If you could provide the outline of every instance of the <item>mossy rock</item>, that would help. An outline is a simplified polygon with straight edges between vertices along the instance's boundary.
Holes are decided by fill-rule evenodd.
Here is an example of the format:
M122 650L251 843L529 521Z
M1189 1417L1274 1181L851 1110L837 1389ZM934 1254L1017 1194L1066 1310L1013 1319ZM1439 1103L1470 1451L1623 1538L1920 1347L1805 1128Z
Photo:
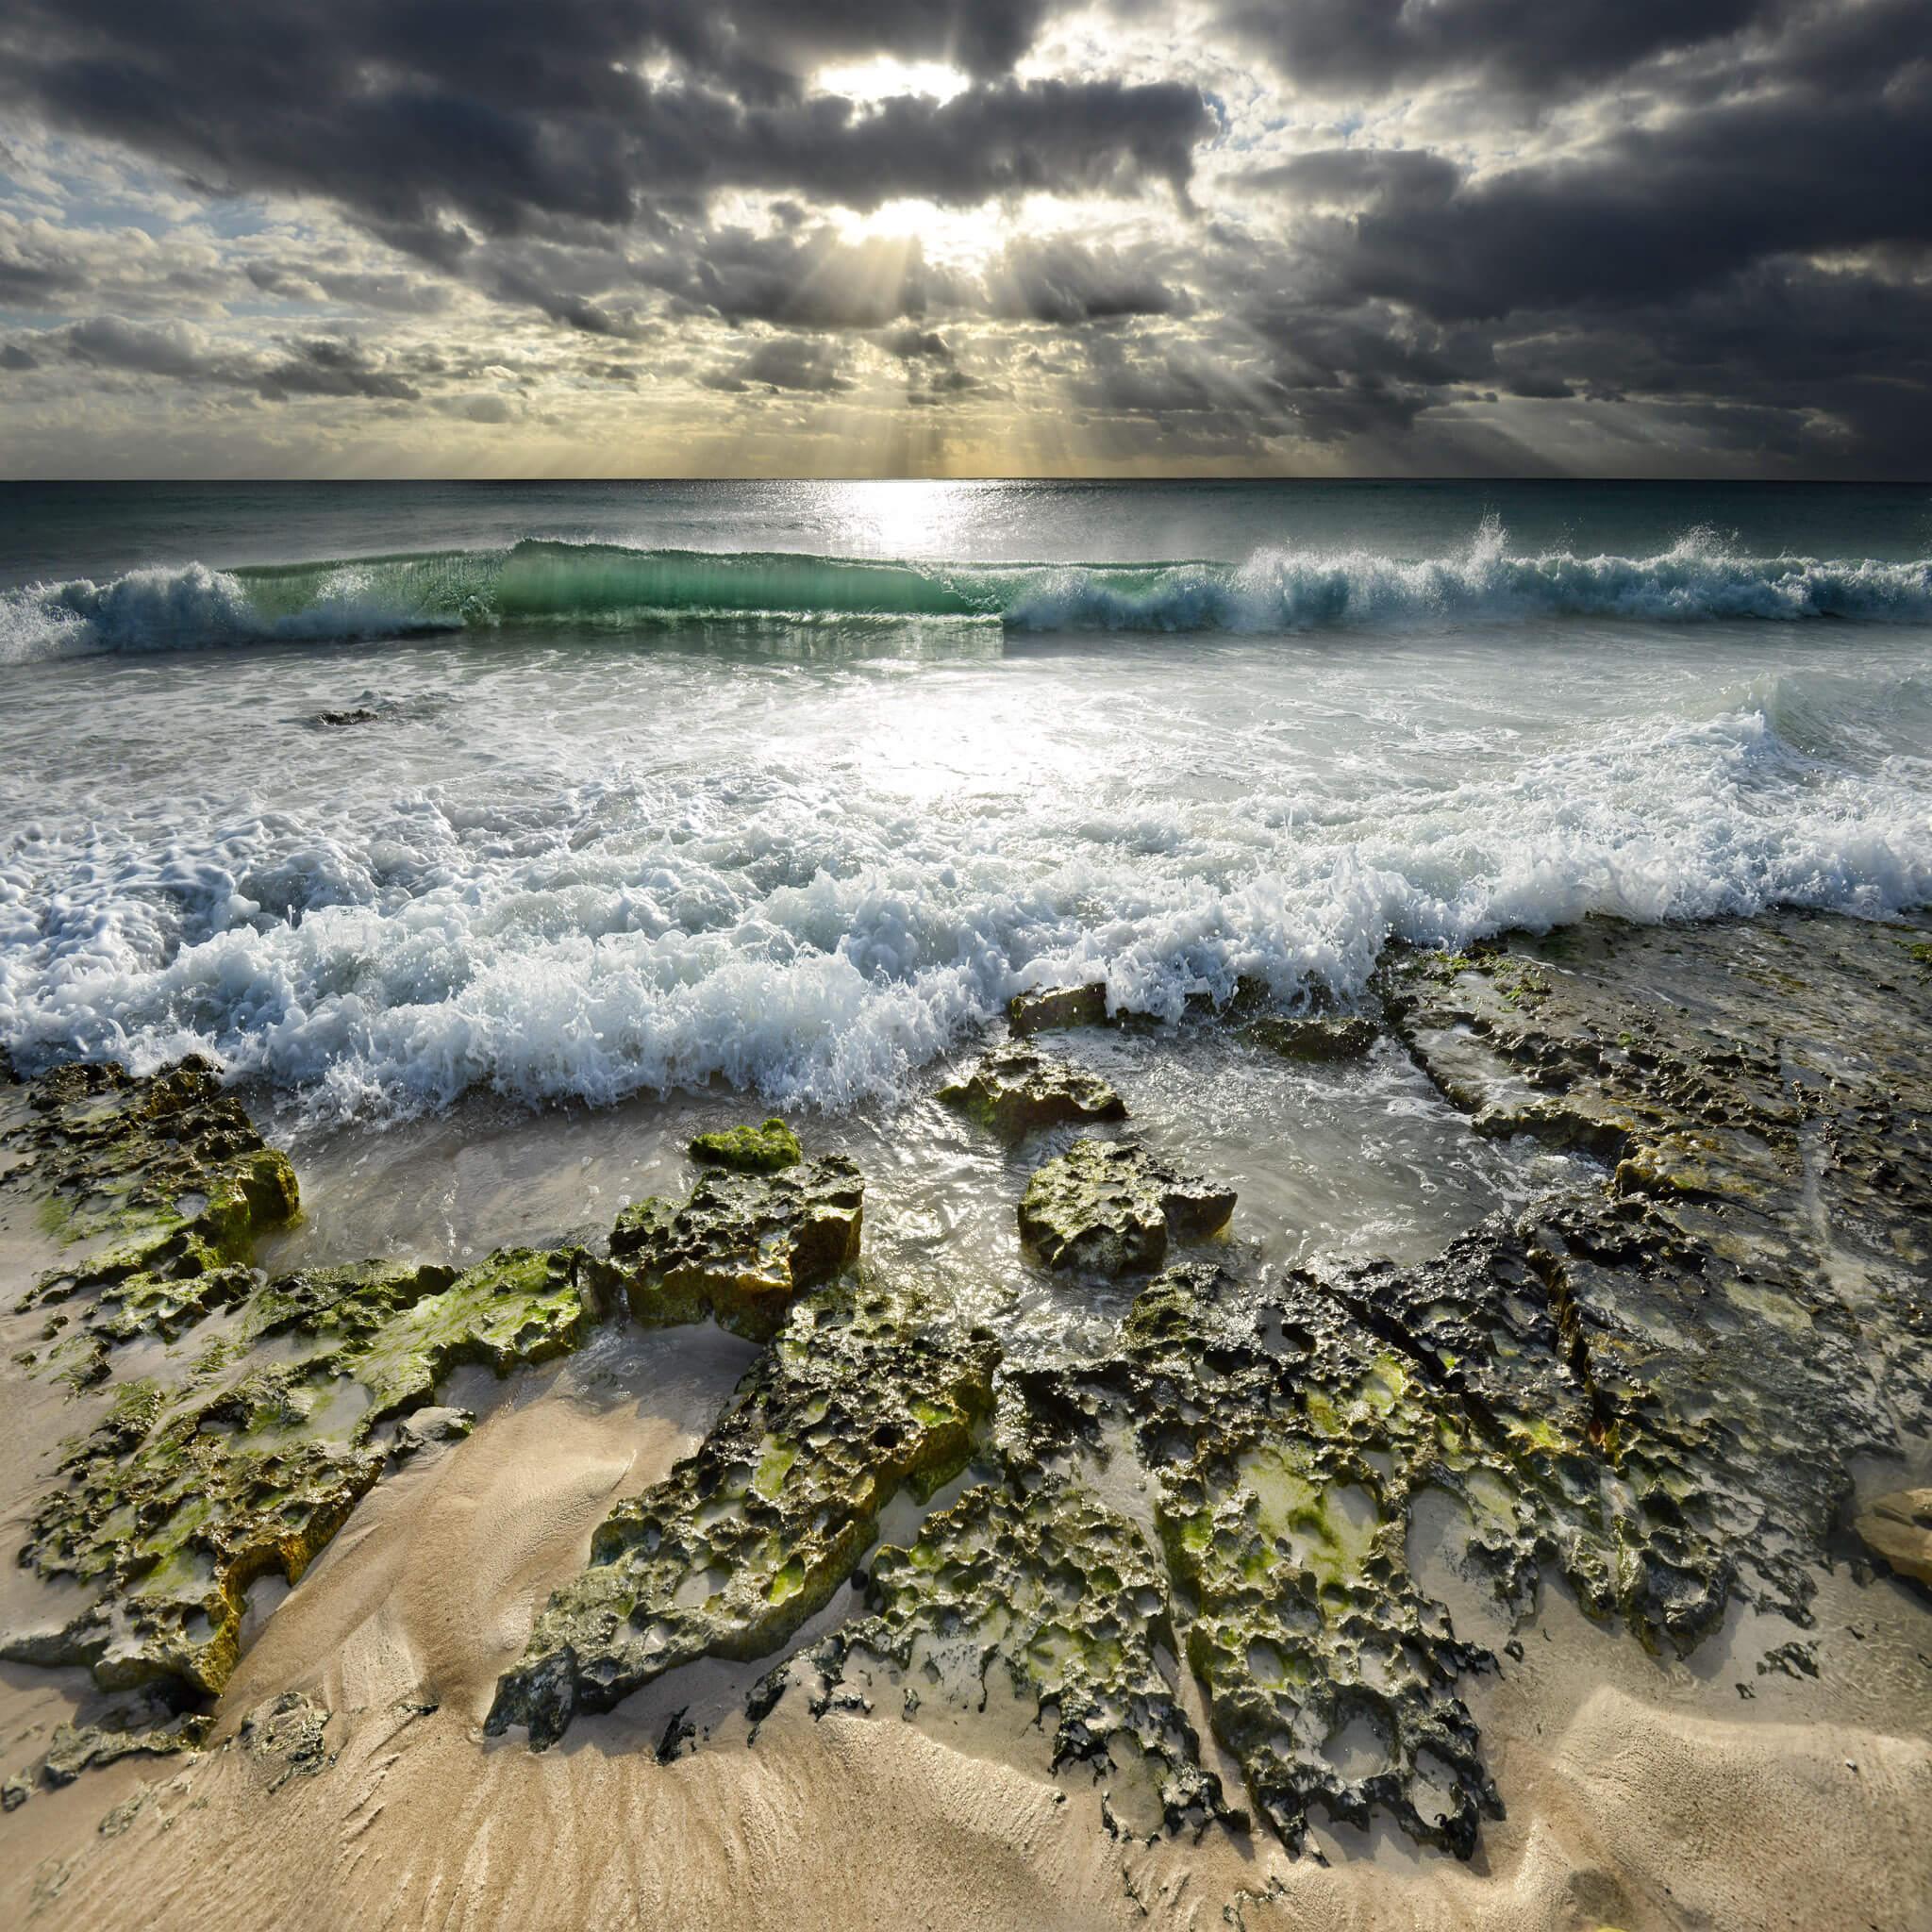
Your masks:
M962 1337L933 1324L933 1313L910 1294L843 1281L817 1291L794 1308L789 1325L751 1371L698 1450L652 1489L619 1505L593 1534L590 1568L550 1598L518 1663L502 1677L484 1728L493 1735L520 1724L539 1748L559 1737L578 1711L606 1709L662 1673L704 1656L748 1660L774 1651L842 1585L874 1535L877 1513L903 1486L925 1496L964 1468L990 1404L997 1346L984 1331Z
M1372 1021L1358 1017L1329 1017L1290 1018L1263 1015L1249 1022L1243 1029L1250 1040L1287 1059L1313 1063L1345 1062L1361 1058L1369 1053L1380 1036L1380 1030Z
M729 1331L761 1341L777 1334L797 1296L857 1265L861 1242L864 1182L855 1163L836 1155L802 1163L774 1174L742 1174L722 1170L704 1174L680 1208L653 1197L624 1210L610 1236L611 1273L603 1277L603 1291L645 1326L714 1319Z
M1139 1143L1081 1140L1063 1156L1041 1166L1031 1176L1018 1210L1020 1237L1047 1268L1111 1275L1155 1272L1165 1263L1170 1239L1191 1240L1213 1234L1227 1224L1237 1200L1233 1190L1181 1174L1159 1161Z
M756 1127L741 1124L727 1130L701 1133L689 1143L690 1155L698 1162L745 1174L771 1174L798 1164L804 1157L797 1137L781 1118L774 1116Z
M1099 1075L1044 1056L1027 1046L1013 1044L989 1052L966 1079L941 1087L938 1097L978 1124L1010 1140L1057 1124L1111 1122L1126 1119L1127 1108L1116 1091Z

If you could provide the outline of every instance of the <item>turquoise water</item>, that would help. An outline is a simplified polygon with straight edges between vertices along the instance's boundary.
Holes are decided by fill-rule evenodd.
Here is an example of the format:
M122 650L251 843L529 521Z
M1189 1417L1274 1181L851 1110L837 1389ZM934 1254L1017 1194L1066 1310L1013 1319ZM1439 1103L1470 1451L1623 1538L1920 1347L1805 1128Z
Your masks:
M1020 987L1100 975L1118 1002L1166 1014L1258 975L1284 999L1358 991L1389 935L1442 941L1604 911L1654 921L1800 903L1879 915L1932 898L1932 490L1790 485L892 484L8 486L0 494L0 1043L25 1067L75 1051L154 1062L192 1047L323 1117L370 1118L440 1106L478 1083L519 1099L612 1099L722 1079L780 1101L888 1106Z

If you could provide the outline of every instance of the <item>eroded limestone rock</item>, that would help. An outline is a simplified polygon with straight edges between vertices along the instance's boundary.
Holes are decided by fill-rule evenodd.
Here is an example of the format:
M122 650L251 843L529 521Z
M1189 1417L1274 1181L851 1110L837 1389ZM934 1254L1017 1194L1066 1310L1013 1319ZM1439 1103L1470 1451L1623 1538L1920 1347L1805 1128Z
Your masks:
M1115 1122L1126 1118L1127 1108L1113 1088L1099 1076L1063 1061L1055 1060L1024 1045L1011 1044L989 1052L966 1079L941 1087L938 1096L980 1124L1013 1141L1031 1131L1066 1123Z
M1044 1164L1032 1175L1018 1210L1021 1236L1045 1266L1110 1275L1153 1272L1164 1264L1170 1239L1190 1240L1211 1235L1226 1224L1237 1200L1234 1191L1174 1171L1138 1143L1082 1140L1064 1156Z
M797 1295L857 1264L861 1241L864 1183L856 1165L833 1155L772 1174L707 1172L681 1207L652 1197L623 1211L609 1240L614 1274L605 1291L623 1300L633 1319L647 1326L715 1319L720 1325L754 1341L767 1341L777 1333Z
M774 1116L756 1128L742 1124L727 1130L704 1133L692 1138L689 1150L693 1160L746 1174L774 1174L802 1161L803 1152L796 1136L781 1118Z
M31 1188L42 1198L43 1223L75 1251L73 1261L43 1274L19 1308L50 1310L33 1367L56 1369L82 1387L105 1378L108 1348L146 1334L172 1340L213 1310L241 1301L256 1284L246 1265L256 1235L291 1220L298 1208L298 1189L286 1158L264 1143L238 1102L224 1094L208 1063L192 1057L161 1074L139 1080L116 1066L69 1065L30 1083L27 1116L5 1137L9 1186Z
M1339 1062L1360 1058L1373 1048L1381 1032L1372 1021L1358 1017L1322 1016L1299 1018L1263 1015L1248 1022L1242 1030L1249 1039L1288 1059L1310 1062Z
M1107 983L1097 982L1075 988L1051 989L1015 995L1007 1005L1009 1027L1016 1036L1027 1036L1043 1031L1063 1030L1108 1023Z
M874 1534L876 1514L903 1485L926 1495L965 1467L976 1424L990 1407L997 1346L984 1330L963 1338L932 1325L931 1315L911 1294L845 1280L819 1290L799 1305L697 1451L644 1494L622 1503L593 1534L590 1569L549 1599L521 1660L502 1677L485 1728L494 1734L522 1724L539 1747L559 1736L578 1710L603 1710L666 1671L703 1656L749 1660L774 1651L844 1583Z

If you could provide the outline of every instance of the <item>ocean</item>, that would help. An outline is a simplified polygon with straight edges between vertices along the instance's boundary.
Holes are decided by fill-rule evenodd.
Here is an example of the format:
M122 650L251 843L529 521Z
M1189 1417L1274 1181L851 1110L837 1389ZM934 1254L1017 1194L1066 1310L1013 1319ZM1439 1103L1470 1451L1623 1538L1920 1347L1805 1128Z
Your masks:
M481 1091L517 1108L686 1093L887 1120L1019 990L1105 978L1113 1006L1174 1022L1255 980L1286 1005L1358 996L1389 939L1448 943L1601 913L1654 923L1800 905L1879 917L1932 900L1932 488L1617 484L882 482L878 483L6 485L0 503L0 1044L23 1074L77 1055L151 1067L198 1051L309 1127L407 1123Z

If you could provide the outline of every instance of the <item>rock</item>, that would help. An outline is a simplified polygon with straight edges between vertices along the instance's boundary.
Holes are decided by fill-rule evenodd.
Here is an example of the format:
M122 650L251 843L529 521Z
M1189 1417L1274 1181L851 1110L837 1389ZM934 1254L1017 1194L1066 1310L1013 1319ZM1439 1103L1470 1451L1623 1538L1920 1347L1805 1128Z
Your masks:
M1175 1172L1157 1160L1140 1143L1083 1141L1033 1174L1018 1210L1021 1237L1049 1269L1070 1269L1110 1275L1152 1272L1163 1265L1170 1239L1198 1239L1225 1226L1237 1200L1233 1191Z
M689 1150L693 1160L741 1173L765 1174L776 1173L800 1162L804 1156L796 1136L781 1118L770 1117L758 1128L741 1124L725 1131L699 1134L690 1142Z
M647 1326L714 1318L720 1325L754 1341L767 1341L779 1331L796 1296L857 1264L860 1247L864 1185L856 1165L842 1157L826 1157L772 1175L707 1173L679 1208L654 1197L624 1210L609 1239L613 1266L605 1292L621 1297L633 1318Z
M845 1583L874 1535L877 1513L903 1485L924 1498L963 1468L973 1450L974 1425L989 1410L998 1349L985 1330L962 1337L931 1325L931 1313L912 1296L843 1280L818 1290L793 1310L789 1325L748 1373L726 1411L695 1452L651 1490L620 1504L592 1535L590 1567L549 1599L517 1664L502 1677L484 1728L492 1735L522 1724L539 1749L560 1736L577 1711L606 1709L660 1674L703 1656L746 1660L774 1651Z
M30 1299L68 1327L64 1374L114 1384L108 1413L65 1449L57 1485L35 1505L20 1560L45 1578L78 1583L95 1599L62 1629L8 1632L0 1657L45 1666L83 1665L102 1690L171 1685L192 1694L218 1693L235 1665L247 1591L266 1574L295 1582L381 1474L387 1457L368 1438L375 1424L430 1404L437 1383L460 1362L483 1362L500 1374L574 1347L589 1334L593 1315L581 1254L504 1250L460 1275L446 1267L383 1264L310 1271L266 1283L246 1264L253 1235L294 1212L295 1179L199 1061L139 1080L111 1068L64 1067L28 1085L25 1117L8 1133L8 1150L27 1153L3 1184L40 1192L44 1211L83 1251L76 1265L43 1275ZM226 1309L224 1330L198 1351L176 1349L167 1386L120 1371L125 1341L186 1336L214 1310ZM91 1762L110 1747L69 1742Z
M1334 1062L1359 1058L1368 1053L1380 1036L1380 1029L1371 1021L1357 1017L1320 1017L1292 1019L1276 1016L1261 1016L1248 1023L1243 1030L1249 1039L1288 1059L1313 1062Z
M1015 995L1008 1004L1008 1024L1015 1036L1029 1036L1039 1032L1108 1024L1107 983L1095 982L1077 988L1049 990Z
M1855 1529L1867 1549L1884 1560L1894 1572L1932 1587L1932 1489L1920 1489L1883 1495L1855 1520Z
M11 1812L26 1802L33 1790L33 1777L28 1774L24 1772L12 1774L0 1783L0 1809Z
M465 1409L443 1407L425 1407L406 1417L398 1424L391 1453L397 1458L407 1458L430 1446L453 1442L470 1435L475 1425L475 1414Z
M212 1723L211 1715L168 1715L150 1709L116 1714L83 1729L67 1723L56 1726L49 1751L40 1770L47 1784L58 1787L72 1783L87 1768L102 1766L131 1755L193 1754L205 1742Z
M941 1087L938 1096L981 1124L1008 1139L1018 1139L1030 1131L1060 1124L1124 1120L1128 1112L1118 1093L1100 1076L1046 1057L1017 1043L989 1052L966 1080Z
M1084 1764L1098 1776L1157 1767L1160 1813L1169 1829L1197 1828L1210 1817L1245 1830L1247 1815L1225 1802L1218 1776L1202 1769L1200 1738L1159 1666L1156 1646L1179 1656L1163 1561L1139 1527L1055 1467L1075 1444L1037 1411L1023 1408L988 1457L991 1475L925 1520L909 1548L884 1547L873 1554L866 1616L840 1626L811 1658L829 1687L869 1672L872 1658L892 1662L913 1701L946 1698L954 1707L983 1709L991 1674L1001 1669L1014 1693L1031 1698L1054 1738L1054 1770ZM768 1710L785 1686L782 1671L753 1697Z
M1852 1492L1851 1457L1896 1453L1932 1424L1932 988L1899 969L1910 939L1868 922L1780 913L1743 923L1647 930L1608 922L1457 956L1395 954L1380 977L1387 1011L1426 1070L1484 1133L1529 1132L1612 1165L1607 1188L1583 1187L1526 1223L1508 1242L1561 1308L1605 1457L1633 1503L1615 1522L1618 1606L1650 1637L1687 1649L1714 1625L1733 1594L1806 1624L1816 1573Z
M4 1136L4 1147L42 1197L43 1222L77 1252L74 1263L43 1273L19 1310L81 1304L78 1321L38 1367L78 1368L84 1383L105 1374L106 1347L147 1334L172 1340L214 1309L242 1301L256 1284L245 1264L257 1234L291 1221L299 1207L295 1177L284 1155L266 1146L239 1103L223 1093L208 1063L192 1057L160 1074L138 1080L116 1066L70 1064L31 1082L26 1118Z
M328 1769L335 1757L326 1748L325 1729L332 1713L299 1692L290 1690L253 1708L244 1719L238 1734L242 1752L269 1771L268 1794L274 1794L294 1775L314 1776Z

